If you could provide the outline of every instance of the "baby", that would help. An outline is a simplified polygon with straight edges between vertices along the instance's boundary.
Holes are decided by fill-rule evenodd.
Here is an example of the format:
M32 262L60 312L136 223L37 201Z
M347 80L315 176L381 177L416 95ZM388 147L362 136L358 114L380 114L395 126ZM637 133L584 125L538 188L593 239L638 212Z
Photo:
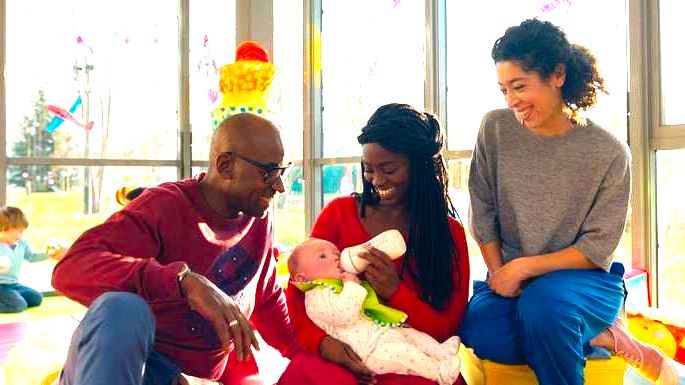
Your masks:
M382 321L370 319L363 311L363 307L369 293L356 276L343 270L340 263L340 252L333 243L320 239L312 238L297 246L292 252L288 263L292 283L305 291L305 306L308 317L319 327L331 336L350 345L370 370L377 374L390 373L418 375L437 382L441 385L452 385L459 376L460 361L457 354L460 342L458 337L452 337L441 344L427 334L408 327L395 327ZM326 282L342 282L342 289L338 292ZM393 308L389 310L402 314ZM398 321L403 322L406 315Z

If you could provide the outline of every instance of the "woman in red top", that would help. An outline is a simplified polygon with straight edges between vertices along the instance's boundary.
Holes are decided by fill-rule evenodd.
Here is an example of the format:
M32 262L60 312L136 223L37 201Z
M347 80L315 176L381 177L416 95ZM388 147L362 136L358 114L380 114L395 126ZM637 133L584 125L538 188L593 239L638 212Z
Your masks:
M311 236L331 241L340 249L365 242L385 230L398 229L408 242L405 256L394 261L378 250L372 249L364 256L371 262L364 274L383 302L408 314L407 323L412 327L427 333L441 342L456 333L466 307L469 281L469 260L463 227L455 218L455 212L448 196L448 177L442 156L443 138L438 122L431 114L418 111L405 104L390 104L381 107L373 114L358 139L363 149L362 169L363 177L363 193L335 199L323 209L314 226ZM320 370L327 383L346 384L358 383L429 385L434 383L421 377L390 374L374 376L349 346L327 335L307 318L304 306L304 296L292 284L287 291L289 311L297 337L306 349L346 368L357 377L333 368L335 364ZM318 382L309 376L312 383Z

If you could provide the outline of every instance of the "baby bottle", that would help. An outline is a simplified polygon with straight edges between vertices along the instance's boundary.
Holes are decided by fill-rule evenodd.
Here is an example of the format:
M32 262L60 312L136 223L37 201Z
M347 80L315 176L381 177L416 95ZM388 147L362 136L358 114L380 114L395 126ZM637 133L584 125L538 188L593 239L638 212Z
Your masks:
M369 261L359 256L367 247L371 246L387 254L391 259L395 259L405 254L406 250L406 246L403 238L401 234L398 230L392 229L379 234L370 240L360 245L353 246L346 248L341 251L341 267L347 272L354 274L360 273L368 266Z

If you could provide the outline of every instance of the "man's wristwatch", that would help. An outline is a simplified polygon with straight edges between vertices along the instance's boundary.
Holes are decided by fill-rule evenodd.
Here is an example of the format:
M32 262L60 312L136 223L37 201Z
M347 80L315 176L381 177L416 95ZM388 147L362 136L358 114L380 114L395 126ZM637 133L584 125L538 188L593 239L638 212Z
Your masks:
M182 282L185 277L191 272L191 270L188 265L188 264L184 263L181 268L179 272L177 274L177 279L181 296L184 297L185 295L184 290L183 292Z

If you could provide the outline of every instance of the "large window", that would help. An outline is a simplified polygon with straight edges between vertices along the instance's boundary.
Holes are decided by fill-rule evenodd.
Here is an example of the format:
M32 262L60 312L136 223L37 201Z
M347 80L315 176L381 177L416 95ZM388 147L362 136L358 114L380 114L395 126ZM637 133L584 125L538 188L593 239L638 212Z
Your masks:
M192 160L207 161L209 157L209 145L213 131L211 120L211 113L221 102L223 96L219 90L219 77L216 70L226 64L233 63L235 59L235 21L235 0L213 0L209 1L190 1L190 12L189 39L188 43L189 47L190 111L190 123L192 130ZM175 2L167 2L165 6L172 7ZM178 85L178 79L175 83L176 91L173 95L177 95Z
M273 60L278 69L272 92L273 118L280 129L284 147L286 161L292 161L297 165L291 168L284 177L285 192L277 197L275 206L274 225L276 242L284 248L291 248L305 240L305 184L302 166L303 152L304 77L303 73L304 51L303 5L301 1L281 1L273 1L274 28Z
M177 151L178 59L177 7L164 1L103 3L77 0L65 2L7 1L6 68L7 154L14 157L90 158L175 159ZM61 124L55 123L50 106L70 112L74 121L67 119ZM133 6L138 12L129 12Z
M489 110L506 107L497 82L494 63L490 55L493 44L510 26L516 25L526 19L536 17L563 27L571 43L580 44L591 50L598 59L600 70L610 92L609 96L600 96L597 106L589 111L588 117L623 140L627 139L627 119L626 102L628 69L627 46L627 25L625 0L591 1L553 1L522 0L514 2L500 1L494 2L447 2L447 64L448 146L451 151L472 150L482 117ZM587 24L589 15L595 20L602 20L589 29ZM499 12L492 12L493 7L497 7ZM474 15L487 15L487 17L474 17Z
M468 219L470 200L468 185L468 181L470 165L470 159L466 158L460 159L452 159L447 162L449 179L449 184L448 189L451 201L457 213L459 219L465 227L468 235ZM487 271L487 267L484 261L480 256L480 251L477 243L473 237L467 236L467 242L470 259L471 275L473 279L480 280L485 279Z
M685 80L682 75L681 63L685 62L685 53L682 48L682 38L685 34L685 26L682 22L682 17L685 13L685 3L678 0L659 0L660 18L661 80L662 100L662 120L664 124L669 125L681 124L685 123L685 111L683 107L685 100L682 91L685 86Z
M322 0L323 11L321 36L323 99L323 157L342 157L362 154L356 137L374 110L384 104L395 102L410 104L422 109L424 103L425 51L425 3L421 1L378 1L356 0L350 1Z
M39 251L55 240L68 246L86 229L101 222L121 207L115 200L115 191L122 186L149 186L186 176L182 170L182 151L190 152L190 141L183 143L181 121L190 122L194 131L192 156L206 162L211 133L210 112L219 97L214 67L233 60L235 42L235 1L192 2L189 22L185 22L179 2L156 0L142 2L128 0L112 3L71 0L58 2L27 0L2 2L6 9L5 42L5 121L1 122L6 140L6 184L1 187L6 204L20 207L27 215L30 225L26 233L34 249ZM23 281L42 290L50 290L49 279L54 261L24 265ZM190 77L190 89L183 88L184 73ZM182 49L185 41L190 50Z
M658 259L656 272L659 278L659 306L683 306L685 302L685 292L683 288L685 280L685 202L682 198L682 193L685 189L685 171L683 167L685 163L685 149L657 151L657 231Z
M322 189L324 205L328 203L337 197L350 195L354 192L362 192L362 178L361 167L359 163L340 163L333 165L324 165L322 169L322 177L323 185Z
M657 236L656 241L657 251L656 266L652 266L652 274L656 273L658 301L659 307L683 308L685 301L685 225L685 203L682 198L682 192L685 187L685 143L682 139L685 131L685 113L683 109L684 98L681 91L685 84L679 64L685 57L682 50L682 38L685 28L679 19L685 10L683 3L675 0L660 0L658 3L659 15L660 82L655 88L660 91L660 109L651 120L658 123L652 133L656 138L656 202Z

